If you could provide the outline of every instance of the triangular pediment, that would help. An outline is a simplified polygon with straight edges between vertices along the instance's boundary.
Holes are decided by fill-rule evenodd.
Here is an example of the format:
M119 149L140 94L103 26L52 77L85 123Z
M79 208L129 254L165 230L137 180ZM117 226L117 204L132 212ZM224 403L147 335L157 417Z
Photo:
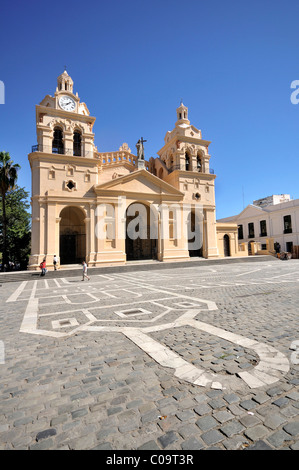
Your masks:
M94 191L99 195L112 194L136 196L141 195L152 197L157 196L171 197L179 200L183 198L184 194L169 184L154 175L143 169L132 172L132 173L101 184L94 186Z
M219 219L217 219L217 222L223 223L225 222L229 222L240 221L241 219L245 219L256 216L261 215L264 211L263 209L257 206L251 204L244 208L242 212L237 215L225 218Z
M242 218L242 219L255 216L260 215L264 212L263 209L257 206L250 204L239 214L238 219Z

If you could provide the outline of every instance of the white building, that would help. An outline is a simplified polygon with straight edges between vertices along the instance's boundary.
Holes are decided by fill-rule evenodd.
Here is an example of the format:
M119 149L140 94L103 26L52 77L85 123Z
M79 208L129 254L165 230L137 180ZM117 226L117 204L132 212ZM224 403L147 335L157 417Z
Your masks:
M267 250L267 239L272 238L275 243L279 243L282 251L292 252L293 246L299 246L299 199L292 200L289 195L275 195L255 201L253 204L248 205L240 214L222 219L217 220L217 222L233 222L238 224L238 237L239 243L248 243L249 254L251 250L252 242L256 242L259 246L259 250Z

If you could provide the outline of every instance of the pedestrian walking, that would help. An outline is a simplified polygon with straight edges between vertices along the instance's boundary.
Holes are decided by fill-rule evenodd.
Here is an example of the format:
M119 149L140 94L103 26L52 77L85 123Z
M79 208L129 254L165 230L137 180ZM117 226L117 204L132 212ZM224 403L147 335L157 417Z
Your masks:
M58 259L55 253L53 260L54 270L57 270Z
M45 257L41 263L40 262L41 276L45 276L46 272L47 272L46 265L46 259Z
M83 268L83 276L82 281L86 280L85 279L85 277L89 280L90 280L89 276L87 274L87 265L85 261L82 262Z

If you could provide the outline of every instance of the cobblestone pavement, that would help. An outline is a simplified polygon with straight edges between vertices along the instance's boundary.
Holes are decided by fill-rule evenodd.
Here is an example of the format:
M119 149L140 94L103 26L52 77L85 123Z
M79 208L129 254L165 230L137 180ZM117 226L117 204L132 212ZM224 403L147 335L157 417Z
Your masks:
M81 282L81 273L64 279L62 270L56 277L3 284L1 288L0 339L0 449L71 449L127 450L270 449L299 449L299 260L281 261L274 259L261 262L211 265L199 263L198 267L174 268L167 270L96 274L90 269L91 281Z

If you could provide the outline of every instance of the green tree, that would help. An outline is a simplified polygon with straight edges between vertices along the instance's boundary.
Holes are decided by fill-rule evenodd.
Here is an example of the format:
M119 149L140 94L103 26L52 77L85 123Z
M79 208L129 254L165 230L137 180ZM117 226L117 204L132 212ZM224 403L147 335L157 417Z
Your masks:
M19 265L21 269L26 269L30 253L30 243L31 239L30 222L31 217L29 211L30 205L28 201L29 193L24 188L18 187L16 184L15 188L7 192L6 197L7 238L6 243L7 253L9 261L14 263L16 266ZM2 233L2 223L0 226L0 233ZM0 237L0 248L2 243L2 237ZM2 211L0 206L0 212L2 216Z
M0 152L0 193L2 201L2 270L4 270L4 266L8 264L7 241L7 227L6 204L6 196L7 192L13 189L15 185L17 178L17 174L20 167L18 164L14 164L8 152Z

